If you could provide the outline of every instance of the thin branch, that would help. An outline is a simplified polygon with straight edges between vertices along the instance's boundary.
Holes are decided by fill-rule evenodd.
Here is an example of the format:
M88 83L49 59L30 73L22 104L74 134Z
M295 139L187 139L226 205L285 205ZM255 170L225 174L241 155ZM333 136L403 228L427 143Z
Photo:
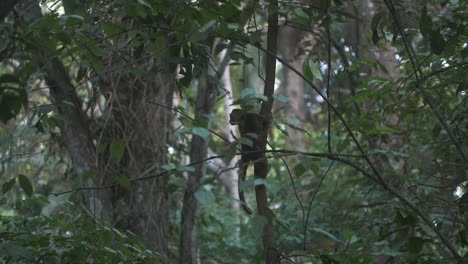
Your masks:
M335 161L333 160L332 162L325 173L324 174L319 183L309 203L309 206L307 215L306 220L304 224L304 235L303 244L304 250L306 250L307 236L307 229L309 218L311 212L312 204L319 190L321 185L331 169Z
M275 156L280 158L285 166L286 169L290 178L293 189L296 199L298 202L301 209L302 215L302 219L304 227L306 224L305 213L305 209L303 204L299 196L296 186L289 167L286 161L283 156L278 154L280 152L276 152L276 149L268 142L267 142L274 152L274 154ZM305 243L304 246L305 248Z
M331 100L330 95L330 88L331 66L332 68L331 61L331 55L330 26L328 21L327 23L327 66L328 64L327 73L327 88L326 93L328 100ZM327 138L328 152L332 153L331 140L331 115L330 104L327 104L327 111L328 115L327 126Z

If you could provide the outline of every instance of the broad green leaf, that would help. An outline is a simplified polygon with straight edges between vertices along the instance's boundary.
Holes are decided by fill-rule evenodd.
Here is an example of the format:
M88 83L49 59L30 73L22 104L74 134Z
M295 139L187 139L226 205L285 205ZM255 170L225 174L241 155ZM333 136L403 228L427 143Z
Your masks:
M343 231L343 235L347 240L351 240L351 239L355 234L352 230L348 229L344 229Z
M155 41L154 46L155 52L156 54L160 54L166 47L166 39L162 38L157 38ZM182 71L183 69L181 68L180 70ZM184 75L183 73L182 75Z
M267 97L255 91L254 89L250 88L246 88L241 91L239 102L240 100L240 105L245 106L243 105L255 104L259 101L268 101Z
M395 257L404 255L403 253L394 251L380 251L382 252L377 252L371 253L371 255L378 256L386 256Z
M303 72L307 79L311 81L315 78L319 80L322 80L322 76L318 64L311 61L310 60L306 60L303 65Z
M352 236L350 240L349 239L349 244L352 244L359 241L360 239L360 238L356 236Z
M374 245L379 246L385 246L389 245L389 241L385 240L381 240L383 241L380 241L373 243Z
M300 163L296 165L293 170L296 177L302 176L306 171L306 169L302 163Z
M216 23L216 20L212 20L210 21L200 28L200 32L205 32L207 31L215 25L216 25L217 21Z
M181 166L177 166L175 169L178 171L183 172L194 172L195 170L196 169L192 166L188 166L182 165Z
M118 184L124 188L124 189L129 190L131 189L131 183L130 178L124 175L114 175L113 178Z
M254 186L264 185L267 186L267 181L264 179L260 178L256 178L254 181Z
M193 134L198 136L204 139L205 140L207 140L209 136L209 130L205 129L207 128L198 127L194 127L193 129L192 127L192 132Z
M159 164L155 163L153 164L144 171L140 176L141 177L143 177L152 172L159 166L157 165Z
M13 178L6 182L2 185L2 193L4 194L8 192L14 185L16 182L16 178Z
M162 166L161 167L161 168L167 171L170 171L175 169L177 167L173 164L166 164Z
M3 123L7 123L10 119L14 118L18 115L22 108L27 106L27 95L25 91L20 88L16 88L7 86L8 84L2 84L0 81L0 87L3 85L2 89L0 91L0 119Z
M204 205L212 203L215 199L215 197L211 191L203 189L200 189L194 193L195 198L202 204Z
M292 13L293 13L294 16L292 17L293 19L301 24L307 25L308 24L310 20L310 16L306 13L304 12L302 8L295 8Z
M119 161L121 160L124 154L124 148L123 141L121 140L115 140L110 144L109 148L111 156L116 160Z
M280 94L275 94L272 96L276 99L275 100L285 104L288 103L289 100L288 97L284 96Z
M420 26L419 24L421 34L424 38L428 38L432 30L432 21L431 17L428 16L427 12L427 8L428 7L424 6L422 12L420 22Z
M445 41L441 33L439 28L435 28L437 29L433 29L430 35L430 43L431 49L434 53L438 55L442 53L444 49L445 45Z
M194 31L196 32L192 32L192 34L190 36L189 40L193 42L201 42L207 39L209 35L209 33L208 32L204 32Z
M299 128L300 124L300 120L296 118L287 117L286 120L287 124L293 127Z
M112 39L116 39L119 37L118 34L121 30L120 31L119 27L112 23L106 23L102 25L103 30L107 37Z
M115 250L109 247L103 247L104 250L108 252L113 254L117 254L118 252Z
M23 175L24 174L19 174L18 177L20 187L21 187L27 196L31 196L33 192L33 187L30 181L27 176Z
M338 241L338 239L333 235L324 229L317 227L316 228L312 228L313 231L320 233L326 236L335 241Z
M144 0L137 0L140 4L149 8L152 9L152 7L150 3L148 1Z

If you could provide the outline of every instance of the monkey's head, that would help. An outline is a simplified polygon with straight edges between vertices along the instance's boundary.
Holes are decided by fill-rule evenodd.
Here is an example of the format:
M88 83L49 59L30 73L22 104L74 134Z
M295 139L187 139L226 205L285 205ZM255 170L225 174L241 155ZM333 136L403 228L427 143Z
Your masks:
M243 112L241 109L234 109L230 114L230 121L229 121L231 125L239 125L239 122L242 120Z

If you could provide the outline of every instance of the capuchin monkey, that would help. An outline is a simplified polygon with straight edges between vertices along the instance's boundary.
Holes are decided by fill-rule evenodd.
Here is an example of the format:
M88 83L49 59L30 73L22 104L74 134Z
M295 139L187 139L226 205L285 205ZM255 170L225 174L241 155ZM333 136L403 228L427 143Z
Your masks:
M240 188L243 181L244 182L246 178L246 173L250 162L253 162L254 166L254 173L255 177L265 178L268 170L268 163L265 157L265 152L261 150L265 145L260 143L259 136L266 130L267 130L271 120L267 120L259 114L251 112L246 112L240 109L234 109L230 115L230 125L238 125L241 137L241 148L242 152L239 169L238 185L239 191L239 198L241 201L243 210L250 215L252 214L252 209L246 204L244 193Z

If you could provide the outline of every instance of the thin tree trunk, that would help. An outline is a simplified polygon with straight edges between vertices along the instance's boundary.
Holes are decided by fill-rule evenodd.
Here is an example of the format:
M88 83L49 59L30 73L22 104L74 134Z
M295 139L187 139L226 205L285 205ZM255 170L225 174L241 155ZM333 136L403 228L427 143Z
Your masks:
M274 100L273 96L274 90L274 86L276 75L276 59L278 31L278 1L272 0L268 9L268 21L267 44L267 50L268 52L266 62L266 71L264 91L264 95L268 100L261 105L260 115L266 120L270 119ZM279 263L279 255L275 246L275 242L273 234L273 225L269 208L267 190L265 184L255 185L257 208L259 215L266 220L263 229L263 241L264 251L266 256L265 260L267 264L275 263ZM265 154L263 153L264 162L260 163L254 163L254 167L255 177L265 179L268 174L268 159L265 158ZM268 129L263 129L258 137L258 141L260 145L260 150L266 151L266 146L268 134Z
M206 164L202 162L194 166L195 167L195 171L189 175L188 182L184 195L182 213L182 217L180 243L180 263L186 264L197 263L197 256L196 252L198 248L197 237L198 202L195 197L195 192L200 188L200 181L206 170ZM207 77L208 79L207 69L205 69L204 73L199 79L195 113L195 119L196 121L208 124L207 114L211 113L213 96L212 91L208 86ZM208 138L204 138L194 134L192 138L190 153L190 160L192 163L206 159L208 151Z
M49 51L39 40L32 40L38 50L39 58L39 64L46 74L45 81L49 87L51 100L57 107L62 118L60 124L64 143L73 165L73 168L80 178L81 186L91 188L101 186L102 176L96 169L96 153L86 116L82 109L82 104L80 99L76 93L75 88L72 84L69 75L61 61L57 58L52 56L53 52ZM112 205L110 199L109 192L100 190L95 190L92 189L84 191L82 196L84 205L93 216L100 219L109 221L111 219ZM27 1L23 4L31 7L27 9L29 13L23 15L29 19L22 20L27 24L42 16L37 1ZM86 178L88 174L92 174L92 178Z

